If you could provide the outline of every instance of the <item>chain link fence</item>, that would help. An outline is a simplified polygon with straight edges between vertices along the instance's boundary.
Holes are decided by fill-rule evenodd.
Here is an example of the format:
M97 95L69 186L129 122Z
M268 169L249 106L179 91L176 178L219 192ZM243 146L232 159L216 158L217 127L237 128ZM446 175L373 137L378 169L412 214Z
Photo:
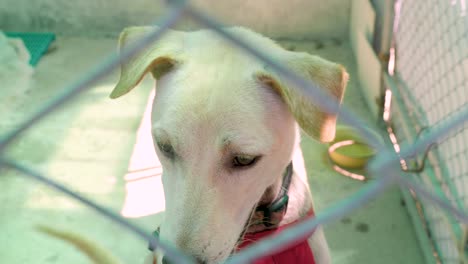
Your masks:
M465 1L411 0L400 0L395 3L394 44L393 48L390 73L394 82L388 81L387 100L392 100L393 104L387 111L392 114L383 117L391 126L390 133L395 132L395 142L410 144L434 130L444 126L444 121L460 114L466 114L468 98L468 19ZM468 126L465 122L456 130L450 132L445 138L427 147L424 155L415 155L411 159L402 161L402 168L409 173L403 176L415 179L417 184L437 194L461 212L468 212ZM438 263L468 263L467 229L466 222L461 221L452 214L434 205L430 199L426 199L416 192L411 193L415 200L423 228L434 252L434 261Z
M315 218L301 223L272 238L267 238L229 258L227 263L247 263L278 248L320 225L339 219L376 197L390 186L397 184L404 189L409 189L424 203L430 230L434 230L433 236L438 242L438 252L442 259L456 263L455 257L460 259L461 251L445 253L445 237L448 233L447 228L437 228L440 223L437 217L430 214L431 210L446 217L450 223L460 227L468 225L467 200L467 164L466 131L468 116L468 108L466 104L466 89L466 75L468 66L466 43L467 39L466 16L462 17L459 11L452 14L453 4L449 2L447 9L443 9L433 0L431 4L422 1L407 1L412 8L402 5L407 11L401 13L401 29L408 23L407 32L397 32L397 44L408 49L399 48L398 58L402 60L398 65L398 73L402 73L400 79L407 81L410 89L398 89L409 93L405 100L411 97L409 91L422 103L421 96L431 91L425 100L422 109L412 108L414 116L427 114L428 123L421 123L424 119L413 118L409 127L413 127L417 124L429 128L417 138L403 142L399 155L395 155L394 149L381 143L358 116L348 109L341 111L341 120L356 129L379 153L368 166L368 170L374 179L365 184L363 188L345 200L340 201L317 214ZM338 106L337 102L325 94L312 83L303 79L286 69L261 51L253 48L225 31L219 23L192 6L189 1L171 1L172 8L162 21L157 22L160 28L149 34L145 38L126 49L119 55L114 55L68 87L63 92L41 108L28 120L0 138L0 166L16 170L26 176L39 181L80 201L126 229L164 251L169 258L177 263L193 263L193 259L173 246L155 239L149 234L112 211L105 208L22 164L21 161L8 159L3 153L22 136L22 133L31 128L50 113L58 110L77 95L108 74L123 61L128 59L141 50L155 42L184 15L189 17L209 28L252 56L263 61L292 83L299 87L304 96L317 103L326 111L335 112ZM434 173L439 171L444 181L440 181L440 192L436 185L426 184L430 176L401 174L400 166L401 160L409 160L435 143L441 143L437 148L441 163L428 165ZM409 31L422 23L428 31L434 30L428 35L435 43L444 42L429 56L424 56L436 45L423 38L427 34L422 32L418 35ZM428 17L433 16L435 20L439 14L447 21L436 26L428 24ZM422 10L439 13L430 15L423 15ZM412 56L416 54L421 54L420 62ZM435 61L440 61L438 68L432 67ZM442 35L437 34L435 27L439 28ZM431 81L424 78L430 74ZM454 245L446 244L452 250ZM419 40L411 39L419 35Z

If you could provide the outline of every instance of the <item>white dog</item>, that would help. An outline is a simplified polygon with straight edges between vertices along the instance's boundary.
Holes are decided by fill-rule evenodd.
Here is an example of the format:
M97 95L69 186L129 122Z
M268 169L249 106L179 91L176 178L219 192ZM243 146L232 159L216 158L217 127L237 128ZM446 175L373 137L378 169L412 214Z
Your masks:
M243 244L263 233L270 234L313 213L313 206L300 146L299 126L311 137L322 142L331 141L335 136L336 114L323 112L312 102L305 98L289 83L263 63L244 53L208 29L194 32L170 31L161 39L122 65L119 82L111 94L111 98L117 98L131 91L147 73L151 72L157 80L157 85L152 114L152 131L155 148L163 167L162 178L167 209L159 233L160 238L173 244L202 263L222 263ZM269 39L244 28L229 28L229 32L270 55L274 59L316 85L341 102L348 76L342 66L305 53L287 51ZM304 239L316 263L330 263L329 249L321 226ZM123 30L119 42L121 48L139 39L154 28L150 27L134 27ZM148 263L170 263L158 250L148 256ZM299 256L292 256L289 263L308 263Z

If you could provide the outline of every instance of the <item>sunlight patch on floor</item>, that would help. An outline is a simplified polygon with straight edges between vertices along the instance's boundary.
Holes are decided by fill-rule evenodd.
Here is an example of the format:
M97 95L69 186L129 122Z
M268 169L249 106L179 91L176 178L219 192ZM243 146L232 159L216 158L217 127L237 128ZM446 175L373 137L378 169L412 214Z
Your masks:
M165 204L164 193L161 180L162 168L153 147L153 142L151 134L151 108L155 93L153 90L147 103L143 118L138 130L136 142L134 146L127 173L124 178L126 182L126 195L124 204L121 213L124 217L135 218L156 214L165 210Z

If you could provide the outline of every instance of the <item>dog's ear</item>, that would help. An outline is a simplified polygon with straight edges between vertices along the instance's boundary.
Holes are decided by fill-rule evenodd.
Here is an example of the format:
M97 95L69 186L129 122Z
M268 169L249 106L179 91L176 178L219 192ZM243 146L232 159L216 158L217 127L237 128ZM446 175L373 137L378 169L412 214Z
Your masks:
M338 113L328 113L320 109L320 107L304 96L288 82L281 80L276 73L269 72L264 73L259 73L255 76L259 81L275 90L281 97L286 104L300 126L308 135L317 140L323 142L329 142L333 140L335 135L337 117ZM280 59L289 69L315 84L340 103L343 97L348 79L348 74L343 66L331 62L316 56L305 53L291 52L286 52L289 54L284 58Z
M121 64L120 73L120 77L118 82L110 95L111 98L117 98L131 91L142 79L146 73L151 72L156 79L157 79L172 69L179 61L178 57L181 53L180 49L183 33L176 31L170 30L164 33L162 38L141 51ZM147 26L143 27L133 27L125 28L120 35L119 42L119 49L121 50L137 41L142 39L149 33L157 28L153 26Z

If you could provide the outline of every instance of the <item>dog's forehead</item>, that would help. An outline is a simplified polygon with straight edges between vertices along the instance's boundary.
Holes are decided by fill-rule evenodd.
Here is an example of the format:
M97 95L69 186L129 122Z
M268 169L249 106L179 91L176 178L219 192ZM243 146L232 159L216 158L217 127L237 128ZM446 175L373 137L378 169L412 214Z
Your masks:
M269 111L273 106L267 104L269 95L261 85L251 76L243 78L229 74L222 76L203 75L198 79L194 79L197 75L187 74L194 78L184 79L189 81L168 80L159 95L157 91L153 108L153 133L164 130L172 142L177 141L182 138L186 140L186 144L193 146L197 144L213 144L217 147L221 147L230 143L248 153L264 152L268 150L274 142L275 130L268 126L268 116L275 114ZM203 73L212 72L208 70Z
M207 134L210 129L215 132L220 129L228 131L235 131L240 128L244 131L250 131L254 134L262 133L267 139L271 131L265 127L265 122L274 114L272 100L278 103L279 99L273 100L272 90L260 83L255 76L264 71L264 64L220 38L215 37L212 33L202 32L194 35L186 44L187 48L183 59L172 72L157 83L157 90L153 108L153 127L177 128L179 134L192 134L195 130L200 130ZM270 40L261 38L259 42L267 42L265 46L275 50L279 48ZM246 33L251 43L258 35L250 36Z
M263 64L250 58L240 51L231 47L227 47L221 43L217 45L201 47L177 66L170 75L157 82L154 112L159 112L161 119L168 115L177 118L182 112L186 115L181 119L185 119L191 116L193 120L206 119L214 120L212 115L229 117L234 120L249 118L254 119L259 118L263 107L262 100L264 91L255 75L263 70Z
M153 107L153 122L157 122L166 126L185 126L192 123L201 124L208 122L212 125L216 125L216 122L225 123L235 123L241 126L249 124L253 122L260 122L264 118L265 106L262 96L262 87L250 76L243 77L224 72L218 72L214 69L206 68L201 72L193 72L197 69L192 69L188 68L179 70L184 71L187 69L188 73L181 72L177 77L177 73L172 80L168 80L163 84L160 90L157 89L156 95ZM219 71L221 67L217 67Z

